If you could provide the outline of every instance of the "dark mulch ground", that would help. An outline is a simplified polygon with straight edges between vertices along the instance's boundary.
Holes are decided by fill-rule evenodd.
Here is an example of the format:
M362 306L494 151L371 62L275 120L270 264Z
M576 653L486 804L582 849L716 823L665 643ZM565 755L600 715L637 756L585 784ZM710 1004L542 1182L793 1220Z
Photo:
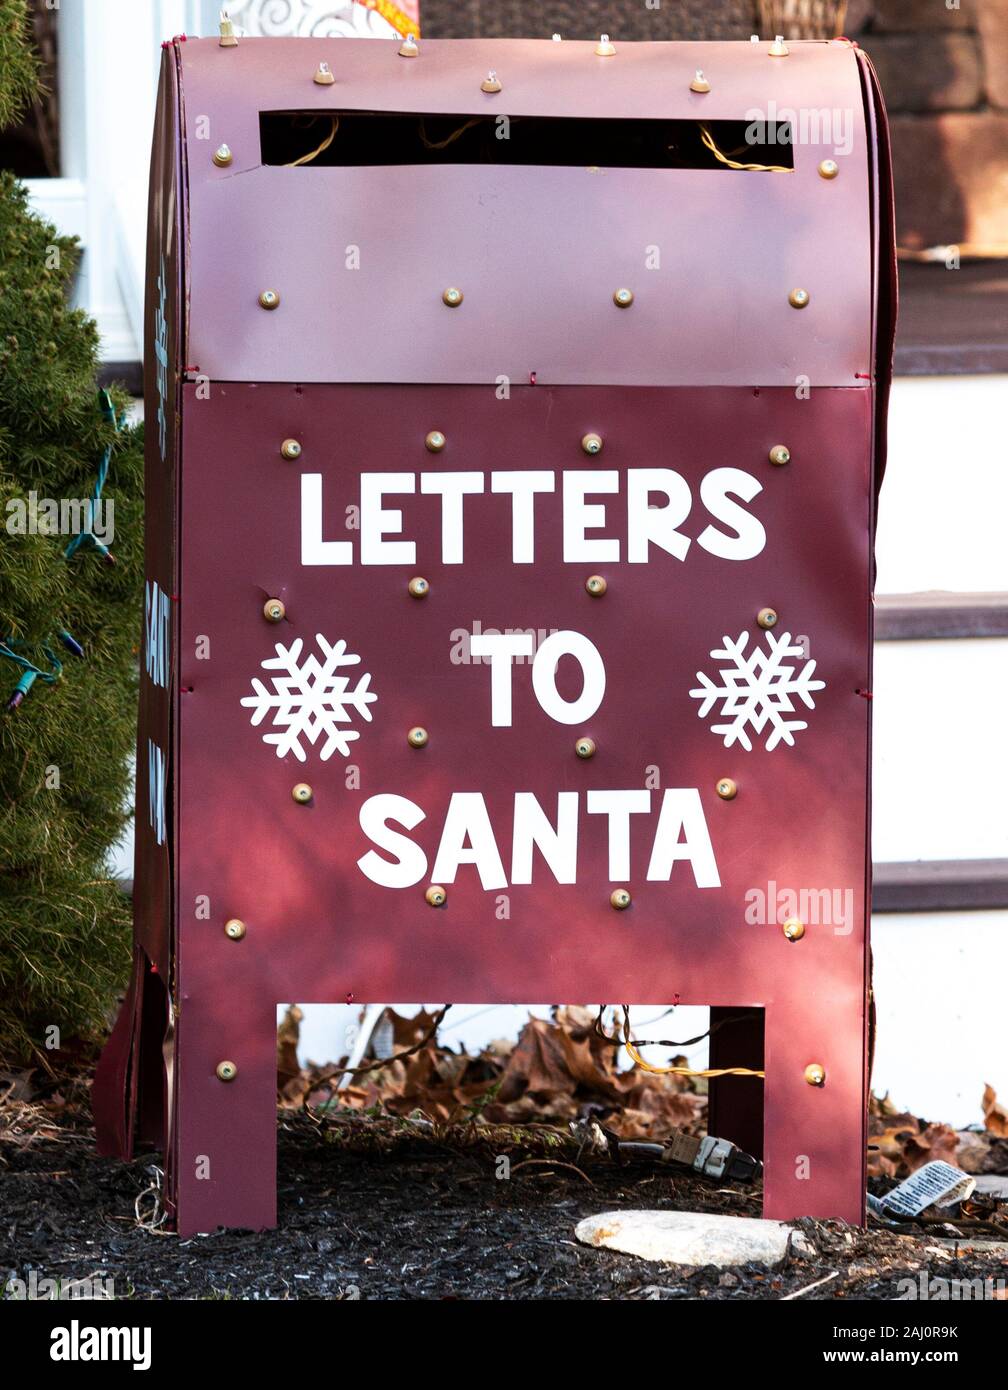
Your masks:
M150 1182L151 1155L127 1165L97 1157L86 1113L75 1109L57 1122L13 1125L0 1139L0 1285L31 1270L54 1278L112 1277L118 1298L479 1298L644 1299L649 1298L778 1299L832 1273L836 1276L805 1298L890 1299L897 1295L896 1281L925 1271L948 1278L1006 1277L1006 1255L956 1250L880 1230L861 1232L832 1223L802 1222L821 1252L813 1259L795 1257L776 1272L749 1266L728 1274L709 1268L682 1270L576 1244L572 1230L582 1216L618 1207L685 1208L754 1215L759 1213L759 1194L653 1168L617 1168L601 1157L584 1164L589 1177L541 1159L519 1168L523 1153L515 1147L509 1180L496 1179L493 1154L478 1145L460 1149L422 1138L375 1142L363 1132L348 1140L346 1128L325 1133L303 1116L282 1115L279 1133L279 1228L265 1233L224 1232L183 1241L139 1228L134 1213L135 1198Z

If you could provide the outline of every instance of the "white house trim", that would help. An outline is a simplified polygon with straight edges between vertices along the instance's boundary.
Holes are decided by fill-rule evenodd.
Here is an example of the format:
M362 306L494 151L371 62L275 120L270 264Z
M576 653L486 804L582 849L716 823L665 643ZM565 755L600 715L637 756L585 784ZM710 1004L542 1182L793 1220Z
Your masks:
M59 69L61 178L27 180L32 204L63 233L77 236L85 248L74 300L98 322L102 358L106 362L140 361L142 345L147 186L151 137L162 41L180 33L197 34L204 7L200 0L63 0L59 10Z
M85 249L74 300L97 320L104 362L135 362L141 359L148 169L162 42L176 35L215 34L222 0L61 0L59 7L59 91L61 114L61 178L27 180L33 204L63 232L79 237ZM338 15L347 1L297 0L280 7L268 0L236 0L232 7L239 33L364 33L381 38L392 30L374 11L356 6L349 20Z

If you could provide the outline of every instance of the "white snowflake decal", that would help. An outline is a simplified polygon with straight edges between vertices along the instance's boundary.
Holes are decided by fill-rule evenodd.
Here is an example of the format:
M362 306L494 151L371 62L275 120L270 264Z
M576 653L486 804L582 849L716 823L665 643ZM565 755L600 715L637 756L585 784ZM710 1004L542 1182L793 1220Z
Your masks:
M346 757L350 742L361 737L358 730L338 727L351 722L353 710L370 723L372 716L367 706L378 698L369 690L370 674L362 674L351 691L348 675L338 673L339 669L360 664L361 656L346 653L346 642L342 639L333 646L320 634L316 634L316 641L325 659L321 663L313 653L300 665L303 641L297 638L289 648L276 643L277 656L262 661L262 669L286 673L271 677L272 691L257 678L252 679L255 695L242 698L241 704L254 710L251 721L254 728L272 711L272 728L282 731L264 733L263 742L275 745L278 758L292 752L299 761L306 762L306 753L301 743L302 735L312 747L325 734L325 740L319 754L321 761L327 761L336 750Z
M735 641L726 635L722 639L725 646L711 650L710 657L731 664L716 672L723 684L718 684L702 672L696 672L701 685L689 694L700 701L699 718L707 717L718 700L723 702L719 714L731 722L711 724L712 732L723 735L724 746L729 749L737 742L748 751L753 751L747 727L758 737L769 726L765 747L770 752L781 742L794 746L793 732L807 728L806 721L785 718L796 710L791 696L797 697L810 709L815 707L810 691L825 688L825 681L812 679L816 664L815 660L806 660L796 675L796 665L785 664L788 658L805 658L804 647L791 644L792 634L784 633L778 638L767 631L768 652L757 646L746 656L745 651L750 634L744 630Z

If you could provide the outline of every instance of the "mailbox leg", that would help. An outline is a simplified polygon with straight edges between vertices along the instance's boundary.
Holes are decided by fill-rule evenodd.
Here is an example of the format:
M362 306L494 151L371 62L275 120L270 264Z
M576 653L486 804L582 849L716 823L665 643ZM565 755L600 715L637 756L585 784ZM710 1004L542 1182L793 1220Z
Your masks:
M136 946L131 983L113 1029L98 1063L92 1088L92 1107L95 1123L98 1153L131 1160L134 1152L136 1101L135 1084L135 1058L139 1048L138 1039L141 1031L143 980L143 951Z
M764 1216L787 1221L802 1216L842 1219L854 1225L864 1224L866 1105L864 1014L861 1007L861 1027L853 1026L849 1015L841 1017L841 1004L818 998L812 1007L768 1006L766 1012L766 1063L764 1130ZM806 1078L806 1067L817 1062L826 1070L823 1085L813 1085Z
M141 946L135 946L132 981L111 1036L99 1061L91 1093L98 1152L130 1160L141 1146L162 1149L166 1130L163 1046L167 1028L168 1006L166 990Z
M747 1152L761 1158L763 1154L763 1128L764 1100L762 1083L750 1077L725 1076L711 1079L708 1088L708 1133L731 1141ZM764 1062L764 1032L763 1009L711 1007L710 1068L741 1067L762 1070Z
M276 1004L246 999L222 998L219 991L205 1009L185 999L177 1021L175 1081L175 1131L173 1143L173 1186L178 1234L182 1236L211 1232L220 1227L260 1229L276 1225ZM223 1079L218 1070L225 1061L234 1064L233 1079Z

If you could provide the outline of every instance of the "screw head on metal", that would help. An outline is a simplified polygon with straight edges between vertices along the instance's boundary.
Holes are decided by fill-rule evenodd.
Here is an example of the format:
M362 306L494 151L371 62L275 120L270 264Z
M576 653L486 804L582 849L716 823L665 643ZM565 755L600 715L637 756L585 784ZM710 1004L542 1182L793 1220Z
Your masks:
M427 450L433 453L439 453L444 449L446 442L446 438L442 431L436 430L429 431L425 438L425 446Z
M429 582L426 578L419 576L415 576L409 581L408 590L411 596L418 599L427 597L430 591L430 586Z
M584 435L581 440L581 446L584 453L590 456L596 456L602 451L603 443L602 437L593 431Z
M407 739L411 747L418 749L425 747L430 739L427 730L420 726L415 726L408 731Z
M240 941L245 937L247 928L245 923L240 919L229 919L224 926L224 931L227 937L233 941Z
M594 50L596 56L605 57L614 56L616 52L615 46L607 33L600 34L600 39Z
M826 159L821 161L818 167L818 172L821 177L826 180L832 180L836 178L839 172L839 166L837 161L832 159Z
M625 889L615 889L610 896L610 902L612 907L617 910L624 910L630 906L632 900L630 892Z
M634 300L634 295L632 290L626 287L620 287L613 293L613 300L617 307L623 308L630 307Z
M693 80L690 84L690 90L696 93L705 94L710 92L711 87L702 70L697 69Z
M757 623L763 630L768 630L776 626L778 619L778 614L773 608L766 607L759 610L757 617Z
M601 597L607 592L607 582L604 577L597 575L592 575L586 580L585 587L588 594L594 597Z
M443 292L442 298L445 305L449 307L457 307L462 303L464 296L462 291L456 287L448 287Z
M795 942L801 940L805 933L805 925L800 919L791 917L785 920L782 924L782 931L786 939L791 942Z
M783 57L788 56L789 51L782 35L777 35L768 52L770 57Z
M425 900L430 906L438 908L445 905L447 898L447 893L445 888L439 885L430 885L425 892Z
M770 463L776 466L783 466L789 463L791 456L788 447L782 444L777 444L771 448L768 455Z
M284 620L286 613L285 605L282 601L276 598L269 598L263 608L263 613L266 619L272 623L278 623Z
M280 301L280 297L278 292L272 289L265 289L259 295L258 300L259 304L263 309L270 310L276 309L279 305Z
M328 62L323 60L319 62L318 66L315 72L313 80L317 85L332 85L335 81L334 75Z
M481 89L484 93L491 94L499 93L502 89L502 85L495 70L490 70L487 76L481 83Z
M418 56L419 48L416 39L412 34L408 34L404 40L398 51L399 56L407 58L413 58Z
M233 154L230 148L226 143L222 143L213 154L212 159L214 164L218 167L228 167L233 161Z
M299 804L306 804L311 801L313 793L310 785L306 783L297 783L292 789L291 795L294 801Z
M217 1064L215 1071L217 1078L223 1082L231 1082L236 1078L238 1071L236 1064L232 1061L228 1060L223 1060Z
M578 757L585 760L592 758L595 754L597 750L597 746L594 740L586 736L582 736L577 739L575 745L575 752Z
M821 1064L813 1063L805 1067L804 1076L807 1083L812 1086L821 1087L825 1084L826 1074L825 1069Z
M808 305L810 298L809 292L803 288L797 287L791 290L788 297L789 302L791 306L797 309L802 309Z
M723 799L728 800L734 799L737 795L738 790L736 782L730 778L723 778L718 780L715 787L718 796Z
M293 438L289 438L284 440L281 446L281 453L284 458L288 460L297 460L301 455L302 451L302 447L299 441Z

